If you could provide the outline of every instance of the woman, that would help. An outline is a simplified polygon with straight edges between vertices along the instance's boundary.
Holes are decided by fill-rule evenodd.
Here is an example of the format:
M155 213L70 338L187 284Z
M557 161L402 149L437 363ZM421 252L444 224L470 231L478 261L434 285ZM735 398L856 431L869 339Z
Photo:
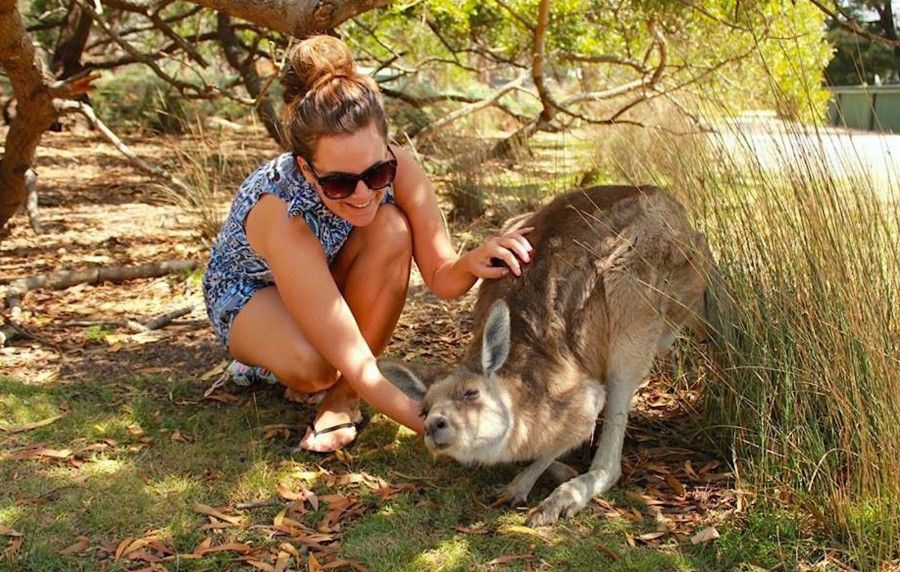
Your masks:
M528 263L531 247L521 232L493 238L463 255L456 255L443 223L432 187L420 165L406 151L387 142L388 127L378 88L370 78L357 74L348 46L334 37L314 36L293 47L283 82L282 128L290 151L257 169L239 188L227 219L217 239L203 284L208 313L216 334L237 361L270 370L281 383L296 391L310 393L328 390L315 419L299 446L319 453L339 449L355 439L360 397L381 412L421 434L423 428L418 406L383 377L375 364L396 324L404 304L413 256L430 291L445 299L461 296L480 278L493 279L521 271L521 263ZM492 259L502 259L504 266L491 265Z

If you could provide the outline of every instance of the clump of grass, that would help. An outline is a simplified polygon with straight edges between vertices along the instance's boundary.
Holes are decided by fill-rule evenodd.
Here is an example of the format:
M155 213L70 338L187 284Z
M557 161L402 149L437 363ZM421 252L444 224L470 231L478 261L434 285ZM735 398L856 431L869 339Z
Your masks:
M846 135L841 138L821 127L767 122L768 128L742 122L719 125L722 135L677 137L661 131L624 133L618 143L631 145L607 156L631 159L629 163L610 166L634 182L667 184L690 207L696 224L706 233L719 264L720 326L711 360L716 376L705 388L708 431L743 477L775 505L785 503L803 509L813 523L859 568L869 569L900 557L900 369L900 193L888 183L895 173L882 180L869 174L865 157L855 152ZM833 144L845 150L842 154L828 151Z
M175 149L173 163L170 168L188 187L188 192L168 186L163 186L160 191L165 200L172 202L197 221L198 238L206 246L210 245L217 235L226 214L230 201L241 182L262 163L278 154L274 143L264 148L254 147L239 138L220 136L207 130L201 122L185 124L184 130L189 133L186 144Z

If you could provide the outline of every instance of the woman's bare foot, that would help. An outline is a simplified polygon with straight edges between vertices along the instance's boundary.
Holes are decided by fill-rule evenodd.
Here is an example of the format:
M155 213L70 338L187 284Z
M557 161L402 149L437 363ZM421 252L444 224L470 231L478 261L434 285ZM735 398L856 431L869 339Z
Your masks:
M313 426L307 432L298 445L302 449L317 452L331 452L345 447L355 439L357 434L356 424L360 422L362 418L359 408L359 399L346 382L340 381L328 394L322 402L318 410Z
M290 401L307 405L318 405L324 400L328 392L327 391L323 391L312 393L303 392L295 390L289 387L285 387L283 398Z

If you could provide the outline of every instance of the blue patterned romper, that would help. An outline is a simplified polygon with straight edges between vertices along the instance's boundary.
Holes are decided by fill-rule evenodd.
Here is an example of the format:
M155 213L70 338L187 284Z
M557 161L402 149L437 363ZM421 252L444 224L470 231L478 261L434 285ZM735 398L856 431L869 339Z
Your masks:
M310 184L305 180L291 153L285 153L261 166L241 184L233 200L230 211L211 249L211 257L202 282L208 317L219 340L227 349L230 331L235 317L256 291L274 285L272 274L266 262L250 246L244 226L249 213L264 193L270 193L288 203L288 217L301 216L321 243L330 266L353 229L352 225L328 209ZM381 203L394 203L393 189L389 187Z

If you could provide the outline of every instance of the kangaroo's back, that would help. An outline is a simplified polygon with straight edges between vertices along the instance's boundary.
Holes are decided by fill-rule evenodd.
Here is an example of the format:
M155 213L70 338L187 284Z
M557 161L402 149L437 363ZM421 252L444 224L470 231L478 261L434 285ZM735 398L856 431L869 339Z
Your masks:
M527 236L534 246L531 262L525 266L521 276L483 282L474 311L475 335L462 361L451 373L427 388L410 370L402 368L394 374L395 384L415 388L409 394L422 396L427 446L467 463L533 461L505 487L502 496L517 505L525 501L538 477L552 466L558 457L595 436L596 420L602 411L604 420L595 455L588 473L569 479L529 512L526 523L531 526L547 524L576 513L593 497L608 490L621 475L621 456L628 413L633 395L648 374L657 353L671 344L676 330L699 311L712 259L703 237L690 227L683 208L659 188L614 186L584 189L560 196L532 216L519 218L518 225L536 227Z
M511 321L511 352L506 368L536 370L544 364L576 363L596 380L605 378L611 336L636 321L661 320L670 323L672 332L691 317L702 302L706 272L711 260L704 238L689 226L683 207L657 187L599 186L563 194L516 226L534 226L527 237L534 247L532 261L524 267L522 276L483 282L473 314L479 340L489 307L500 298L509 304ZM473 342L466 359L476 359L481 348Z

